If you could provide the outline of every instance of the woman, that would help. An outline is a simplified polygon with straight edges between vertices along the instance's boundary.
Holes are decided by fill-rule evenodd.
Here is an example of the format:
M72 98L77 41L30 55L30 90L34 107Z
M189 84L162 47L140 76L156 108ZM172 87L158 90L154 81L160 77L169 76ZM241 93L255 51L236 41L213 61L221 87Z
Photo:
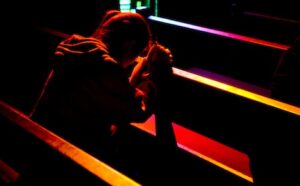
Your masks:
M136 13L115 11L115 9L107 12L101 21L99 26L90 38L75 34L60 43L55 52L55 60L53 64L53 72L48 83L47 82L37 108L33 111L33 118L83 149L108 161L113 161L114 154L116 150L115 139L120 137L119 133L126 130L127 126L132 122L142 122L149 118L157 107L158 93L162 84L158 77L165 73L171 74L171 66L172 56L169 50L158 44L151 45L151 31L148 23L142 16ZM135 65L133 70L128 72L132 65ZM146 57L139 57L146 53Z

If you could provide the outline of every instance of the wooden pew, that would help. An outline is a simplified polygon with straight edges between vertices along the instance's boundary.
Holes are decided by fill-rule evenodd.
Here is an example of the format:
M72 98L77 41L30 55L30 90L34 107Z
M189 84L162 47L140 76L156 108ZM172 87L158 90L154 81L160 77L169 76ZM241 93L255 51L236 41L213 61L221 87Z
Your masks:
M142 167L141 173L146 173L149 175L142 175L142 182L137 183L96 159L75 146L69 143L31 120L21 112L1 101L0 103L1 123L0 127L1 135L1 141L0 145L1 149L0 158L4 160L16 170L17 174L11 174L10 170L6 169L7 175L12 178L17 175L17 179L13 179L15 184L33 185L50 184L60 184L93 185L139 185L139 183L147 185L166 183L175 184L190 184L195 183L213 185L221 183L228 183L233 186L244 185L246 182L237 178L226 172L224 172L197 157L192 156L183 149L182 151L175 151L169 152L164 149L153 147L155 139L137 131L139 129L132 128L133 132L139 132L130 136L132 144L136 150L137 157L141 156L139 162L148 162L146 167ZM165 144L162 148L166 148ZM136 125L141 127L141 124ZM148 150L144 151L143 148ZM11 123L16 122L17 124Z
M299 153L296 148L299 144L299 138L300 108L295 106L254 93L241 88L210 79L205 77L174 68L174 71L177 75L176 86L181 88L172 95L175 104L170 106L173 114L173 121L189 129L213 139L248 154L254 175L265 176L257 178L265 184L278 183L294 183L297 179L297 168L300 164Z
M98 159L94 157L50 131L30 119L21 112L0 100L1 126L1 150L0 157L7 161L13 167L19 172L21 184L38 185L42 185L47 183L58 184L62 183L67 184L72 184L105 185L140 185L140 184Z
M201 2L201 6L197 6L192 2L187 3L179 1L175 3L170 4L170 2L159 2L159 8L158 15L162 17L198 25L204 25L208 27L244 35L251 35L259 38L286 44L290 44L299 34L300 26L299 21L300 19L297 7L296 2L292 0L271 2L267 0L245 0L241 1L237 0L231 1L223 1L221 2L217 1Z
M174 54L174 63L175 67L183 69L196 68L200 68L249 83L266 89L270 88L270 84L279 59L283 52L289 48L289 46L281 43L266 40L249 35L245 35L220 29L199 24L193 24L189 22L184 22L163 17L150 16L149 20L154 30L154 34L162 44L166 44Z

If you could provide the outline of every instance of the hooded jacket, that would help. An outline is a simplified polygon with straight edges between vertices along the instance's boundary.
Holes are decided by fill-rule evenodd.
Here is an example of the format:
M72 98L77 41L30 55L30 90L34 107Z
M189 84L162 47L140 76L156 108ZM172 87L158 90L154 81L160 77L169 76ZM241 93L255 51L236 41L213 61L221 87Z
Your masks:
M111 136L111 129L112 125L126 125L132 122L144 122L152 113L153 107L156 97L155 88L152 82L148 79L144 79L139 82L136 87L131 86L128 79L128 74L124 68L110 56L105 45L99 40L92 38L88 38L78 35L73 35L60 43L55 52L56 58L53 65L53 74L47 85L33 117L46 126L66 138L76 143L86 146L94 144L98 145L105 144Z

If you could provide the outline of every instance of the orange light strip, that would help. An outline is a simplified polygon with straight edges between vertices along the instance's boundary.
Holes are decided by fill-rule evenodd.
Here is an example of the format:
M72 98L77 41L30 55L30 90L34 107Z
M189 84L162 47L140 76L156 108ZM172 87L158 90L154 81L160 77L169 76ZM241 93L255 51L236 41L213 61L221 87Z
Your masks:
M282 50L286 50L290 47L289 46L277 43L267 41L260 39L255 38L237 34L223 31L209 28L197 25L190 24L173 20L155 16L149 16L148 18L153 21L155 21L164 23L177 26L194 30L224 37L242 41L245 42L252 43L277 49Z
M251 92L231 85L227 84L214 80L192 73L173 67L173 71L175 75L191 80L210 86L227 92L253 100L273 107L292 113L300 116L300 108L280 101Z
M253 183L253 179L252 176L250 176L244 173L230 167L231 166L226 165L223 163L219 162L214 159L210 157L206 156L198 151L196 150L194 150L186 146L179 144L178 143L178 147L179 147L190 153L195 155L202 159L203 159L225 170L242 178L252 183ZM234 158L238 158L236 157L231 157Z
M205 136L199 134L175 123L173 123L173 127L178 147L186 151L219 167L250 182L254 182L253 181L249 165L249 160L248 156L244 153L211 139Z
M26 115L21 112L10 106L6 103L0 100L0 114L1 114L8 119L13 123L24 129L38 138L63 155L70 159L101 179L111 185L120 185L139 186L140 184L129 178L116 170L77 147L68 142L40 125L29 119Z
M155 118L153 114L146 122L142 123L131 123L131 125L135 126L135 127L140 129L154 136L156 136L156 131Z
M225 170L248 181L252 183L253 181L249 164L249 159L247 155L239 151L207 137L193 131L173 122L172 123L173 129L178 147L188 152ZM145 132L149 133L155 136L156 135L155 126L155 118L153 114L146 122L142 123L132 123L132 125L140 129Z

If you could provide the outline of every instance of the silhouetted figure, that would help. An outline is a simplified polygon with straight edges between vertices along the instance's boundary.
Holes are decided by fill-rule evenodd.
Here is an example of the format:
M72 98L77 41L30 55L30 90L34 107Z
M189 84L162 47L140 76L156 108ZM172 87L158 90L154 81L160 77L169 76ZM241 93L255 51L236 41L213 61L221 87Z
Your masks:
M172 57L171 52L163 46L157 43L153 44L151 40L151 30L146 20L140 14L113 10L109 10L101 21L99 26L90 38L75 34L60 43L56 49L52 72L49 77L38 105L32 113L32 118L90 153L108 162L114 163L120 150L119 143L122 143L131 122L145 122L151 114L156 113L160 108L161 99L160 92L165 89L164 83L172 73L171 65ZM128 151L133 149L124 149Z
M274 74L271 90L272 97L288 103L294 105L300 106L300 91L299 87L300 73L300 37L296 39L294 43L288 50L284 52L280 59L276 70Z

